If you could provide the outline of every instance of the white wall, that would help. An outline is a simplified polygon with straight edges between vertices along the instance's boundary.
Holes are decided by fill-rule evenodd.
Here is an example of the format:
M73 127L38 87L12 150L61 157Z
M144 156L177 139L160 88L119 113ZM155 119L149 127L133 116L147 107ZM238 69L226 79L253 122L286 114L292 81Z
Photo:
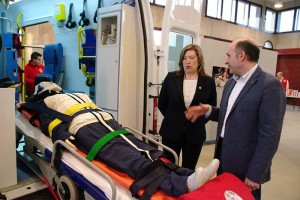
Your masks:
M211 39L207 39L205 38L201 40L201 46L203 53L205 64L205 70L206 74L212 76L212 74L213 66L226 67L224 63L226 54L227 48L229 44L228 42L224 42ZM206 124L207 140L205 141L210 141L215 140L217 131L217 122L214 122L210 121ZM223 88L217 87L217 106L219 106L223 90Z
M277 61L278 53L279 52L275 51L264 49L261 48L260 51L260 57L258 63L261 68L265 71L275 76L276 75L276 71Z

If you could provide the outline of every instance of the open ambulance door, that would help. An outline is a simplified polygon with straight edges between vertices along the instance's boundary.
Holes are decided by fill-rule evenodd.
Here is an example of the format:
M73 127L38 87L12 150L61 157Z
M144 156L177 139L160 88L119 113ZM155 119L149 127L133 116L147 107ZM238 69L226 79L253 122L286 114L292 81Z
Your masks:
M181 0L168 0L165 7L164 16L162 26L162 32L160 49L156 49L153 37L153 24L151 19L151 22L152 29L150 28L149 36L148 55L148 70L146 95L146 123L144 132L154 137L155 139L160 140L160 138L158 134L160 125L163 118L157 107L158 97L162 82L169 71L174 71L178 69L178 62L180 53L183 47L192 43L200 45L200 23L202 7L202 0L191 0L187 1ZM149 12L149 20L151 18Z

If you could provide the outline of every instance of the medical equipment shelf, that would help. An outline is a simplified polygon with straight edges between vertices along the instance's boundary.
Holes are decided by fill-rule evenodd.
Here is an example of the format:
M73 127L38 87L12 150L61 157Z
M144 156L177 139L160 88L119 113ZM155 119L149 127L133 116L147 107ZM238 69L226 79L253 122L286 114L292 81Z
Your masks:
M95 85L96 91L96 104L103 109L111 113L118 122L141 130L141 128L137 128L137 123L142 117L142 111L140 111L139 103L137 99L141 94L142 86L138 72L142 71L142 55L139 49L142 45L140 41L142 37L140 27L138 27L137 19L135 13L135 7L124 4L116 4L116 5L104 7L98 9L97 25L96 68L96 81ZM132 113L130 117L127 116Z

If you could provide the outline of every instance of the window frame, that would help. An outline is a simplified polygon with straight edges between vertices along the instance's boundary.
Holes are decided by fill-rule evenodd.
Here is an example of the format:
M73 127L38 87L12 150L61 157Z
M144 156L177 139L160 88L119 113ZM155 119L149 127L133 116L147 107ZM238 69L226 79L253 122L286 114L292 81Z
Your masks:
M250 1L249 8L249 16L248 16L249 18L248 23L248 27L252 29L259 30L261 30L262 18L263 9L262 5L251 2ZM258 28L250 26L249 27L250 16L251 6L253 5L257 7L260 7L260 15L259 19Z
M234 21L231 21L231 19L229 20L223 18L223 8L224 0L219 0L222 1L221 6L221 16L220 16L221 18L219 19L230 23L236 23L237 14L237 10L238 0L232 0L230 1L235 1L235 6L234 11L235 11L234 15L233 19L234 17ZM232 14L231 12L230 15L230 19L232 15ZM231 11L233 10L231 7ZM207 1L208 3L208 0Z
M300 6L295 8L294 23L293 31L295 32L299 32L300 30ZM295 30L296 26L296 23L297 11L299 12L299 17L298 21L299 25L299 30Z
M237 6L236 12L235 23L238 25L248 27L249 23L249 19L250 9L250 4L249 3L242 0L238 1L237 2L236 8ZM237 20L237 15L239 8L239 2L244 3L244 4L248 3L248 11L247 15L248 13L247 20L247 24L246 25L241 23L238 23Z
M278 11L276 11L276 10L269 7L266 7L265 11L265 15L263 16L265 16L264 25L264 32L269 33L275 34L276 33L277 25L277 15ZM265 27L266 23L266 15L268 10L272 11L276 14L275 15L274 30L272 31L266 31Z
M234 0L236 1L235 4L234 22L223 19L223 8L224 0L219 0L217 1L221 1L221 5L220 18L216 17L208 16L207 14L208 4L208 0L206 0L205 17L217 20L225 21L229 23L235 24L241 26L256 30L261 30L262 17L263 9L262 5L248 1L249 0ZM247 25L242 24L238 23L237 22L237 16L238 4L239 2L246 3L250 6L248 8ZM260 7L260 13L259 24L258 28L250 26L249 25L250 14L251 6L253 5L257 7ZM218 13L217 14L218 16Z
M280 34L285 33L290 33L294 32L293 29L294 29L295 17L295 10L297 9L293 8L287 8L289 9L284 9L277 12L276 21L276 33ZM293 19L292 29L293 30L289 31L278 32L278 28L279 18L280 13L286 12L289 11L294 11L294 15L292 21Z

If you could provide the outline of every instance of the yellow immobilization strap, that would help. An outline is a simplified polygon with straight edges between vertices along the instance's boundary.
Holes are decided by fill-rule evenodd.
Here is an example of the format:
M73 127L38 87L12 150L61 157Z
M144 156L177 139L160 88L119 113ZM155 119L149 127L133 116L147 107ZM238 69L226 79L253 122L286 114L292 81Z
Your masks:
M98 106L93 103L80 103L82 104L77 104L72 106L63 113L67 115L72 115L82 109L86 107L97 108ZM57 118L51 122L48 127L49 136L52 137L52 132L54 128L62 122L63 121Z

